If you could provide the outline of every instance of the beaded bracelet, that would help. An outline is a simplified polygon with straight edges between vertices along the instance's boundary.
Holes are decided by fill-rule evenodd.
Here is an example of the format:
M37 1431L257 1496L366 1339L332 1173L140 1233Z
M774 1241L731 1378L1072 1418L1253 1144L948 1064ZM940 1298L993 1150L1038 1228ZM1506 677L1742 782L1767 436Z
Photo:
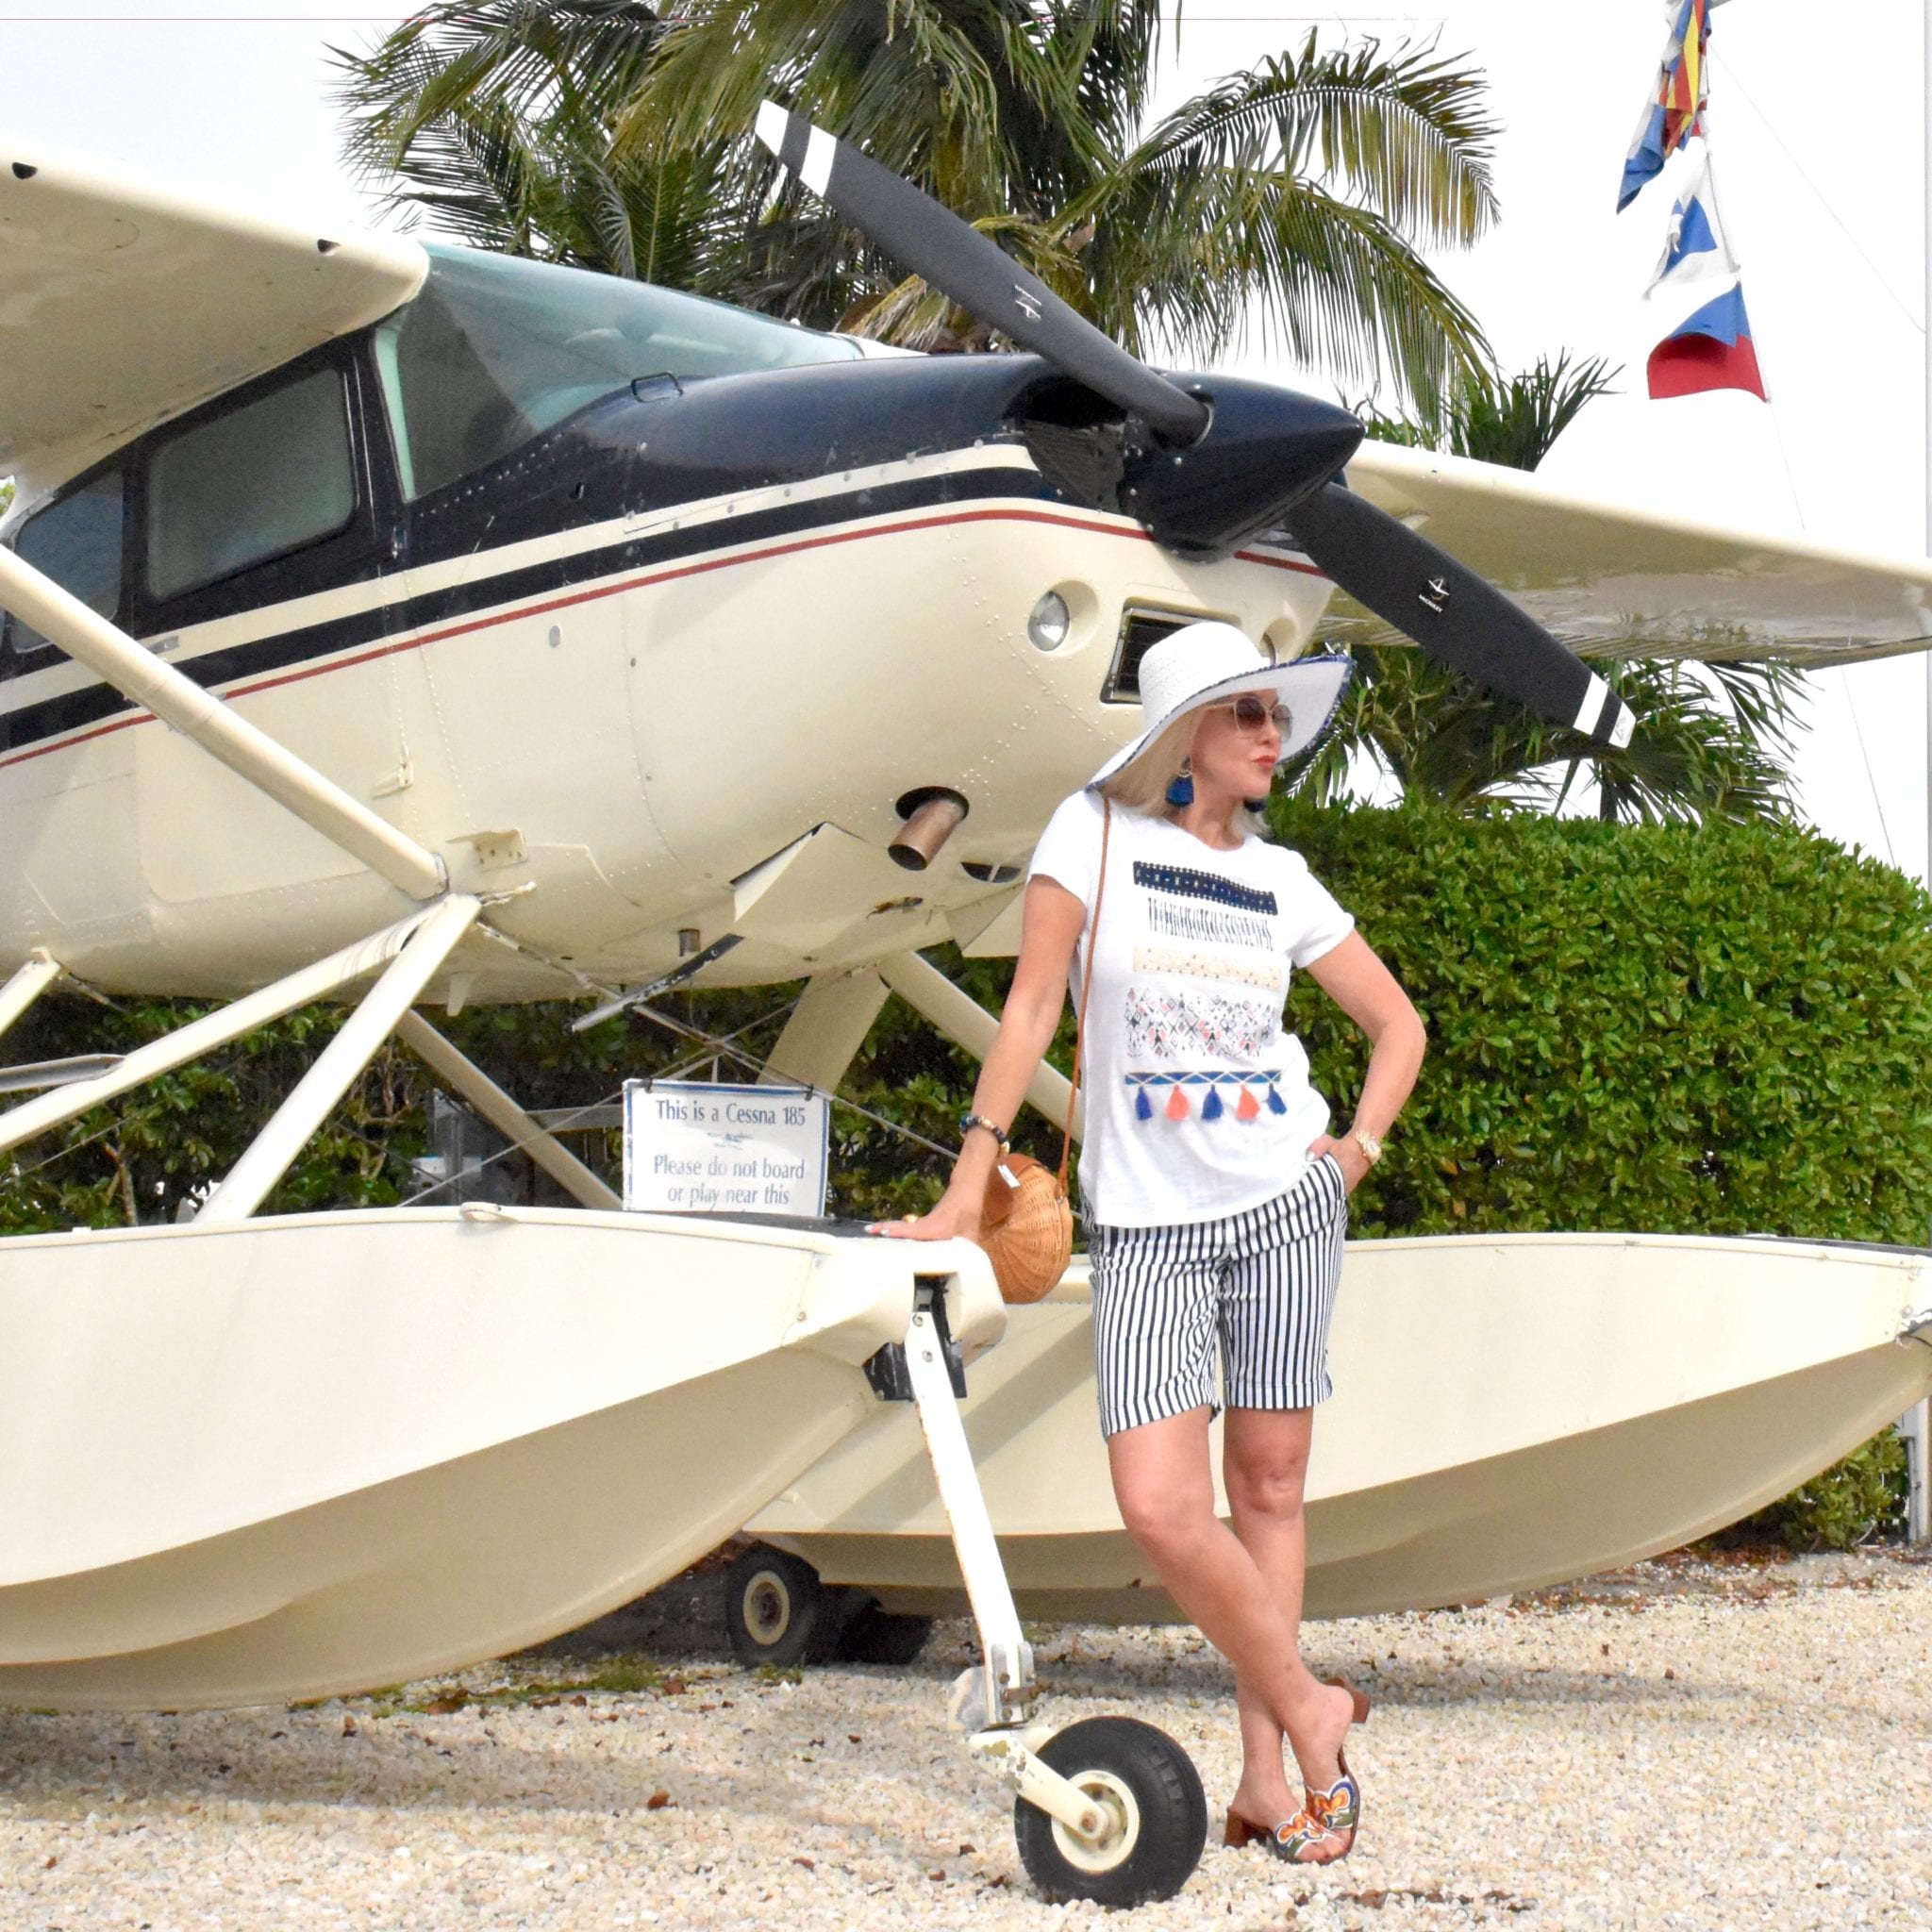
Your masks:
M994 1137L1001 1154L1005 1156L1010 1149L1005 1133L991 1118L975 1113L969 1112L961 1115L959 1124L961 1138L974 1128L984 1129Z

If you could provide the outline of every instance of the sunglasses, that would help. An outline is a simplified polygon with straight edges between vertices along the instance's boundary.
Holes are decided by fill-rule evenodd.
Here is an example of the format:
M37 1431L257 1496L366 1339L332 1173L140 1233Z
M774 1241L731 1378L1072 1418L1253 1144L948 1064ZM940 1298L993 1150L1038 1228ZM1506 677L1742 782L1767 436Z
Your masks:
M1285 738L1291 728L1292 713L1288 704L1277 702L1271 705L1259 696L1249 692L1214 708L1231 709L1239 729L1250 733L1257 732L1271 722Z

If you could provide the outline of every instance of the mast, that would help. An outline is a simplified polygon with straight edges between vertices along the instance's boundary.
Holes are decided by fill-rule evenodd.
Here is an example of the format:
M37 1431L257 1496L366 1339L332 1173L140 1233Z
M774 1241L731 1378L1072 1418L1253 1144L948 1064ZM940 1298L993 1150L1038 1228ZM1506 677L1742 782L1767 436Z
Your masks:
M1922 47L1924 125L1922 140L1922 164L1924 172L1924 321L1925 525L1927 554L1932 556L1932 0L1925 0ZM1899 1428L1907 1440L1910 1474L1907 1530L1908 1541L1919 1544L1932 1540L1932 1484L1928 1479L1928 1451L1932 1451L1932 1400L1923 1400L1903 1418ZM1924 655L1926 684L1926 733L1927 884L1932 888L1932 651Z

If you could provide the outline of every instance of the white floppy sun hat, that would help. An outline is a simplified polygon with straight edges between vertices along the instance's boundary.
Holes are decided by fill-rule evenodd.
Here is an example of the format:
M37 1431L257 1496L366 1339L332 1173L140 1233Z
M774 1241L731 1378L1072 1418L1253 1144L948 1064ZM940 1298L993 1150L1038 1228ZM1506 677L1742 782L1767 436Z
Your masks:
M1114 755L1094 774L1089 785L1100 784L1136 758L1176 718L1243 692L1271 691L1292 713L1291 725L1283 732L1277 766L1304 754L1325 734L1345 693L1353 669L1347 656L1325 654L1305 656L1281 664L1271 662L1238 626L1220 621L1202 621L1182 626L1149 648L1141 660L1139 674L1142 729L1137 738Z

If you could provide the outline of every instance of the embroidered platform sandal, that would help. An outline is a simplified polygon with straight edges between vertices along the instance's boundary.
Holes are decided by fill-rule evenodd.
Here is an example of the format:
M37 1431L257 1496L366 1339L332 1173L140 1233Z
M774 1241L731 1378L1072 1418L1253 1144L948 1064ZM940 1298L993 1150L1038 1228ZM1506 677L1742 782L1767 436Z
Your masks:
M1334 1862L1347 1854L1324 1849L1331 1841L1331 1835L1317 1817L1305 1808L1272 1827L1260 1826L1231 1808L1227 1815L1224 1843L1238 1848L1257 1840L1274 1857L1294 1864L1319 1864Z
M1360 1789L1348 1768L1344 1747L1338 1747L1339 1779L1323 1792L1305 1786L1305 1815L1318 1822L1327 1837L1340 1842L1341 1850L1325 1853L1317 1862L1338 1862L1352 1851L1361 1810ZM1351 1724L1366 1722L1370 1707L1368 1696L1339 1676L1324 1681L1347 1691L1352 1703Z
M1361 1791L1348 1768L1344 1748L1338 1747L1339 1779L1324 1791L1305 1785L1303 1810L1269 1829L1230 1809L1227 1815L1224 1842L1237 1848L1258 1839L1273 1857L1296 1864L1328 1864L1341 1861L1352 1851L1361 1813ZM1368 1697L1342 1679L1324 1680L1349 1692L1352 1702L1352 1724L1365 1722L1370 1707Z

